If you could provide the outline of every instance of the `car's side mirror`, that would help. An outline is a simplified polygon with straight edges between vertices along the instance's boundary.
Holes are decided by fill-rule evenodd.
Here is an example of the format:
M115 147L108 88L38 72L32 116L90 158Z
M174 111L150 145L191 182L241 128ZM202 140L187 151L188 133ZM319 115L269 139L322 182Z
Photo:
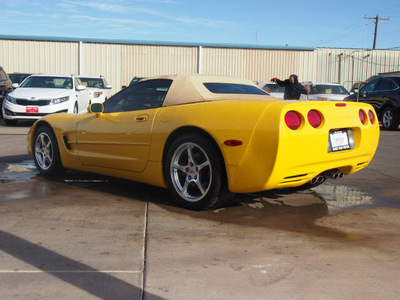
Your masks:
M359 90L360 89L356 88L352 91L356 94L358 94Z
M19 86L19 84L17 83L13 83L12 86L14 89L18 88Z
M362 96L363 98L367 98L368 97L368 93L366 92L362 92Z
M104 110L104 107L102 103L92 103L88 108L88 112L91 113L93 113L97 115L98 116L102 114Z
M112 89L112 86L110 85L105 86L106 89Z
M87 88L83 85L77 85L76 90L78 91L82 91L86 89Z

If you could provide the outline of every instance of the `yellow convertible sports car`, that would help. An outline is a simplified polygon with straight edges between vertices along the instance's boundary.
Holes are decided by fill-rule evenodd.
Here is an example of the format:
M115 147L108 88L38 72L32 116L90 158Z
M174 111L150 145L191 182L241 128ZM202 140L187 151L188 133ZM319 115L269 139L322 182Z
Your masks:
M66 168L132 180L170 189L174 198L184 207L197 210L217 207L225 204L231 193L246 193L278 188L320 184L328 177L338 178L359 171L369 164L377 148L379 137L379 125L373 107L364 103L283 101L270 96L251 81L237 78L197 75L173 75L145 79L119 92L104 103L93 103L86 114L56 114L45 116L33 125L28 135L28 150L40 172L44 175L52 175Z

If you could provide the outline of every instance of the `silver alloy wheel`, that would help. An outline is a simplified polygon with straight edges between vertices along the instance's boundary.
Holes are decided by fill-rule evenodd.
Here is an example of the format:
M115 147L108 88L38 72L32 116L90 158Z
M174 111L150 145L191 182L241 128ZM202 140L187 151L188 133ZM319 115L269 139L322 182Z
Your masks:
M52 164L54 155L54 152L52 142L49 136L44 132L41 132L37 137L35 143L35 158L37 163L41 169L46 170L50 168Z
M393 115L391 110L390 109L386 109L382 117L382 122L385 128L387 128L391 127L393 120Z
M175 151L172 156L170 167L170 176L175 189L180 196L187 201L194 202L201 200L206 196L211 186L212 180L212 172L211 163L205 151L198 145L192 142L187 142L180 145Z

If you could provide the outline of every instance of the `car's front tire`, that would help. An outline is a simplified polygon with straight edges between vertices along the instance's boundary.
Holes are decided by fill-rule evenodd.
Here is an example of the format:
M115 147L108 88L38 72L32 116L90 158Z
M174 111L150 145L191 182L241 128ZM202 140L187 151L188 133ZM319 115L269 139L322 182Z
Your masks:
M192 133L188 133L178 137L170 144L164 163L164 175L169 188L173 196L180 205L186 208L194 210L201 210L219 207L225 204L229 198L231 194L228 189L225 173L219 153L219 149L204 136Z
M58 144L56 137L54 133L50 128L45 126L41 126L35 131L32 147L33 155L35 164L40 173L47 176L51 175L55 175L61 173L63 169L60 157Z

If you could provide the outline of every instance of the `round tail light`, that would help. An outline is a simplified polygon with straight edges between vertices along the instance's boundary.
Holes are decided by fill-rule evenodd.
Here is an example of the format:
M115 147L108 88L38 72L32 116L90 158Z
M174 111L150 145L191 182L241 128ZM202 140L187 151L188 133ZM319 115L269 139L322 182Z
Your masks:
M310 110L307 115L308 121L312 127L317 128L321 125L322 121L322 118L319 112L315 110Z
M285 122L288 127L293 130L294 130L298 129L301 125L301 118L299 114L297 112L293 111L290 111L286 113L285 118Z
M375 118L375 117L374 113L370 110L369 110L368 114L370 122L372 123L370 124L374 124Z
M360 120L362 123L363 124L367 123L366 122L366 115L364 111L360 109L359 112L359 116Z

